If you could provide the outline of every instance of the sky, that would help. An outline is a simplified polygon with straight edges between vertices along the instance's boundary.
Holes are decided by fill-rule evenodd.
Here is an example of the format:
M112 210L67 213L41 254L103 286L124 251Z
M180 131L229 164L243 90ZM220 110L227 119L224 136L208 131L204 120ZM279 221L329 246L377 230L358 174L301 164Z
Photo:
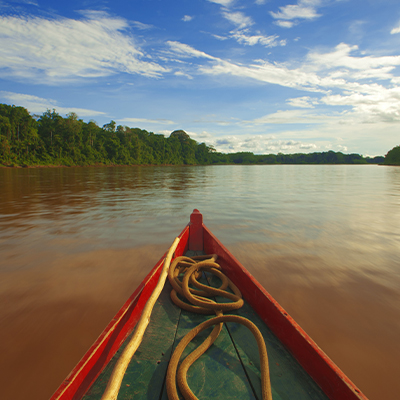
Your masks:
M257 154L304 153L333 150L370 156L383 155L400 143L400 0L71 0L67 1L43 0L0 1L0 103L26 107L31 113L40 115L49 108L64 116L73 111L86 122L94 119L100 127L113 120L119 125L139 128L167 136L176 129L183 129L199 143L203 142L224 153L250 151Z

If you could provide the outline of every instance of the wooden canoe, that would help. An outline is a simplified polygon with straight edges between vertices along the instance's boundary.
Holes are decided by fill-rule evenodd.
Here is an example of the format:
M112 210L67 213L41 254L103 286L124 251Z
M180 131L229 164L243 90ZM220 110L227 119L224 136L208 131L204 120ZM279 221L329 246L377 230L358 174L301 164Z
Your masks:
M255 323L261 332L267 344L273 400L295 399L366 400L365 396L326 355L289 315L237 260L228 251L203 223L203 216L195 209L190 217L190 222L179 235L180 241L174 255L217 254L221 269L242 292L245 304L236 314L245 316ZM205 317L181 310L170 301L168 281L156 304L142 343L130 363L122 383L118 399L168 399L165 384L165 375L172 352L181 338ZM198 399L225 398L260 399L259 358L255 343L245 328L239 325L227 323L214 345L189 369L188 382ZM165 254L126 302L86 354L49 400L100 399L116 362L140 317L146 303L158 281L164 261Z

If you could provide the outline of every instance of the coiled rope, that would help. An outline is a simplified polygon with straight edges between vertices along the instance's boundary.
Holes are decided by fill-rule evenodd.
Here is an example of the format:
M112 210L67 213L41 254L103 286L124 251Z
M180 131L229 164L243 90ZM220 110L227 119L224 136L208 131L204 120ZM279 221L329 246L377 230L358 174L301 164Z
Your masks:
M176 384L176 380L185 400L198 400L187 384L187 372L191 365L214 343L222 329L224 322L233 322L242 324L250 330L256 339L260 357L262 393L262 400L272 400L267 351L263 337L256 325L247 319L239 316L227 315L222 313L241 308L244 303L239 289L220 271L221 267L216 263L217 255L208 256L186 257L177 257L170 266L168 278L173 288L171 295L172 301L183 309L197 313L206 314L214 314L218 315L202 323L186 334L174 351L169 364L166 379L167 392L169 400L179 400ZM203 343L187 356L178 368L179 359L187 345L202 331L214 325L215 327ZM219 277L222 283L220 287L216 288L201 284L198 280L203 270ZM232 301L227 303L217 303L208 297L212 296L222 296ZM178 294L185 297L191 304L185 302L178 298ZM229 286L233 293L226 291ZM189 283L196 288L190 288ZM183 273L183 280L179 279Z

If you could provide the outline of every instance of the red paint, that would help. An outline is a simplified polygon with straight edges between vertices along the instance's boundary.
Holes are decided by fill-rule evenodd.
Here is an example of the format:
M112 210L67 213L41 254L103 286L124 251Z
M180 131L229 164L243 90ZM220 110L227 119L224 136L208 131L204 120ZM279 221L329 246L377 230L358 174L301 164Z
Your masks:
M208 254L218 254L218 261L224 272L240 289L244 297L253 308L331 400L368 400L361 392L325 354L288 314L203 224L202 214L198 210L194 210L190 218L190 222L180 234L181 239L174 256L179 256L185 254L187 250L203 250ZM163 257L155 266L110 323L94 344L55 393L50 400L63 400L80 399L93 383L126 338L132 331L137 322L146 303L157 283L166 253Z
M196 209L194 209L190 217L190 222L189 227L190 231L189 244L189 250L198 251L203 250L203 217L201 213Z

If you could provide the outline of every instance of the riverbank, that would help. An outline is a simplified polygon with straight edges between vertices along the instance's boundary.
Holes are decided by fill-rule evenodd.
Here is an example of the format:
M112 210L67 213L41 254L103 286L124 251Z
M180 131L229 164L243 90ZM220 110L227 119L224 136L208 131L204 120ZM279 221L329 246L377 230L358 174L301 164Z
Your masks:
M79 168L92 167L96 168L103 167L151 167L163 167L184 166L188 167L199 166L217 166L254 165L271 165L269 166L278 165L346 165L368 165L391 166L400 166L396 164L368 163L358 163L360 164L346 163L340 164L327 162L325 163L224 163L202 164L105 164L75 165L61 165L63 164L55 165L4 165L0 164L0 168L5 169L24 169L47 168Z
M13 168L19 169L52 168L76 168L95 167L93 168L100 167L127 167L150 166L183 166L181 165L165 164L161 165L153 164L131 164L127 165L121 164L102 164L98 164L90 165L4 165L0 164L0 168L7 169L15 169Z

